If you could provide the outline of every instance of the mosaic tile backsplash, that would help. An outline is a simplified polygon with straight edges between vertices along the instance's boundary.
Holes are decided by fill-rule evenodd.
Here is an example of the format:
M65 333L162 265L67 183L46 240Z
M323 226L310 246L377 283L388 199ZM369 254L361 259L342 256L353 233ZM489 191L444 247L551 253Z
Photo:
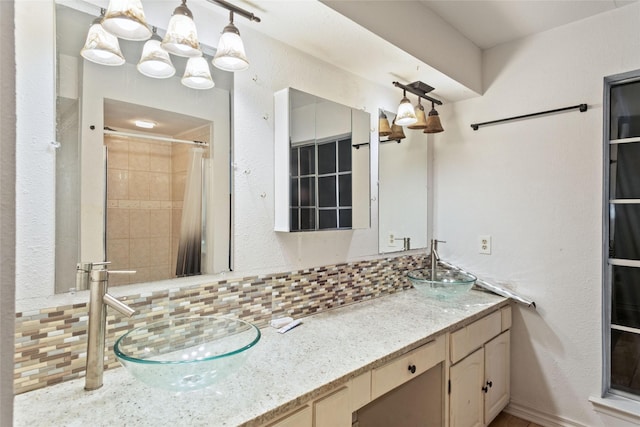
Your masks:
M291 272L223 280L178 289L131 295L121 299L138 312L129 319L108 309L105 360L105 370L120 366L113 352L113 346L117 338L129 330L165 318L176 316L230 315L253 323L260 327L266 326L272 318L287 316L297 318L307 316L321 311L394 293L412 287L404 275L407 270L423 265L425 258L422 254L324 266ZM83 376L85 372L88 313L88 303L48 308L33 312L16 313L15 343L14 393L19 394Z

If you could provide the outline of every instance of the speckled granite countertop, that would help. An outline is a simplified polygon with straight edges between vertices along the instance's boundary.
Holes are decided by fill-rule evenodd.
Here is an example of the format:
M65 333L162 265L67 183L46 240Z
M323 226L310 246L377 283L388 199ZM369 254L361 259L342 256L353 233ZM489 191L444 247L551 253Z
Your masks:
M414 289L340 308L304 318L302 325L284 334L278 334L274 328L263 328L261 341L249 353L247 363L215 388L179 394L153 389L134 379L122 368L105 371L103 388L90 392L84 391L84 378L70 381L16 396L14 404L14 426L105 426L109 425L144 426L175 425L238 426L254 426L271 420L305 402L324 393L358 375L427 342L437 335L455 328L508 303L506 299L492 294L475 291L451 301L440 301L425 297Z

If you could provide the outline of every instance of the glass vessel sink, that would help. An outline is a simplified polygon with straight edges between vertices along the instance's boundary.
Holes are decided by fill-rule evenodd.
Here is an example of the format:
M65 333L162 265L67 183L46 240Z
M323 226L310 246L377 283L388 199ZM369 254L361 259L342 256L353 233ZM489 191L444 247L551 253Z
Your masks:
M261 336L259 329L250 323L241 320L218 317L184 317L163 320L131 330L118 339L114 347L115 354L120 363L136 378L148 385L173 391L188 391L202 388L212 385L239 367L246 357L247 351L257 344Z
M415 288L427 295L442 299L452 297L468 291L472 288L477 279L475 276L457 270L438 268L436 271L435 278L432 278L432 270L429 268L415 270L409 271L407 275Z

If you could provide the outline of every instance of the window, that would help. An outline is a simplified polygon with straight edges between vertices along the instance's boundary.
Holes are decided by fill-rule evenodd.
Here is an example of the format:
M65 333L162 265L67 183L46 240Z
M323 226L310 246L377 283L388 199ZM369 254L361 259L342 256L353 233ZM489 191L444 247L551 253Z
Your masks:
M349 229L352 225L352 178L351 155L352 145L350 136L344 136L311 143L292 146L290 156L290 182L291 190L290 209L291 231L300 231L326 229Z
M604 266L604 354L605 362L603 391L640 399L640 371L636 371L640 361L640 72L605 78L605 105L607 113L605 123L605 148L604 153L605 169L604 237L605 241Z

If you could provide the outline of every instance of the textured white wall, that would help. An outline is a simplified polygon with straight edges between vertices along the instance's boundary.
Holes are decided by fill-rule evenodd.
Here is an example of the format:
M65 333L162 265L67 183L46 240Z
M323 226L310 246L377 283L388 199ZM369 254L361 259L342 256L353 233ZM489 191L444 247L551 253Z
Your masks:
M620 421L601 419L593 410L587 398L599 395L601 386L602 151L603 77L640 68L640 5L636 3L618 10L489 50L484 55L484 96L444 107L441 112L446 130L435 144L435 236L449 242L440 248L441 256L485 278L508 284L539 303L538 311L522 308L515 309L512 342L512 407L540 417L540 421L562 425L614 426ZM588 113L570 112L484 127L474 132L469 124L573 105L589 103ZM478 255L476 240L482 234L492 235L493 254Z

